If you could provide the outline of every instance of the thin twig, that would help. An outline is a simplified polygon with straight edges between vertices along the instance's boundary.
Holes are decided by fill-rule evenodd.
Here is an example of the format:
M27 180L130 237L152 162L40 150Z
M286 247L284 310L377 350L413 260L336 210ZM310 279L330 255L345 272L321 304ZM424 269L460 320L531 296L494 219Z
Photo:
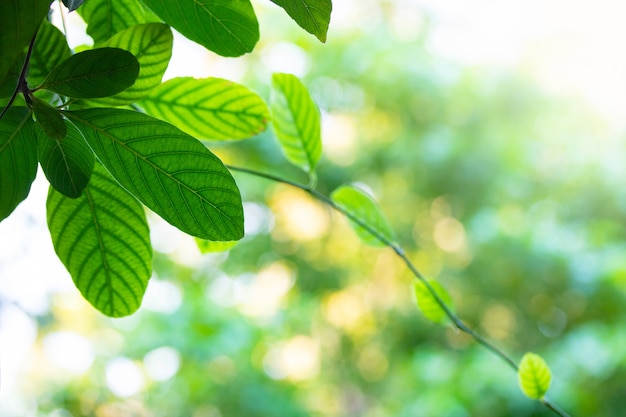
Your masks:
M5 115L9 108L13 103L17 96L20 92L24 93L28 93L28 86L26 82L26 75L27 75L33 48L37 35L37 30L31 40L29 46L24 62L22 66L16 87L9 101L0 114L0 120Z

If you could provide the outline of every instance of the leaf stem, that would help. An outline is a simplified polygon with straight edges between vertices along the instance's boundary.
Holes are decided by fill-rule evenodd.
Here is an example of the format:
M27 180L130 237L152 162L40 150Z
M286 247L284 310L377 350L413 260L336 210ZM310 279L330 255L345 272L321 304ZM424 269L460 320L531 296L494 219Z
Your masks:
M32 38L29 45L26 57L22 66L16 87L12 95L7 104L0 113L0 120L5 115L9 108L13 103L19 93L21 92L25 94L25 98L28 97L29 89L26 80L26 76L28 72L32 52L37 35L38 31L36 31Z

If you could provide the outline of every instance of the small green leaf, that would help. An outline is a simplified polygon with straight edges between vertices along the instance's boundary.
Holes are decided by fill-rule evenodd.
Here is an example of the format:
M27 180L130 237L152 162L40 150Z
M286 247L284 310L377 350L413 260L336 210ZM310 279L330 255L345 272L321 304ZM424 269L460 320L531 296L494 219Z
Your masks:
M61 140L67 135L67 127L63 118L60 112L46 102L41 100L36 97L31 95L30 98L32 105L33 114L37 123L48 137L55 140Z
M229 250L235 246L239 241L214 241L204 240L196 238L196 242L199 249L202 254L212 253L217 252L223 252Z
M86 1L84 0L63 0L63 4L68 8L69 12L75 11L77 9Z
M227 80L216 78L196 79L187 77L172 79L162 84L143 100L139 104L147 113L175 125L184 131L199 139L216 140L232 140L248 138L265 130L269 119L269 111L264 101L256 94L245 87Z
M130 27L147 22L145 9L139 0L89 0L77 11L87 24L87 34L93 38L95 45L99 45L109 39L116 34Z
M139 202L125 191L100 165L96 164L89 184L80 198L70 199L50 188L47 201L47 221L55 251L85 299L106 316L119 317L129 315L139 307L151 273L152 252L148 226L143 208Z
M549 388L551 381L551 373L549 368L544 360L539 355L529 352L524 355L520 363L518 370L518 378L520 386L526 396L532 399L539 399L543 398Z
M76 198L80 196L90 179L94 164L94 156L81 134L72 124L68 122L67 129L67 135L61 140L51 139L45 135L39 135L38 146L38 158L45 175L52 186L59 192L69 198Z
M161 84L162 77L166 70L172 53L173 37L171 30L167 25L160 23L149 23L131 27L117 34L107 41L104 45L110 47L120 48L130 52L138 59L140 66L139 75L134 85L121 93L97 100L96 103L111 106L131 104L146 96L150 91Z
M124 90L133 85L139 73L139 64L136 58L130 52L117 48L100 48L81 52L72 56L55 67L48 75L41 88L63 95L76 98L93 98L109 96Z
M417 305L424 316L429 320L436 323L440 323L446 320L447 316L445 311L439 304L423 282L419 281L414 281L413 287ZM448 292L437 281L431 280L427 281L439 297L447 306L452 307L452 299Z
M27 197L32 183L35 178L37 170L37 146L36 135L30 111L24 107L11 107L0 120L0 221L9 216L21 201Z
M289 74L277 73L272 76L272 99L271 108L274 128L278 139L288 160L313 175L322 152L320 114L318 108L306 88L296 76Z
M352 186L341 186L332 193L331 197L334 202L367 225L374 231L389 242L395 242L394 233L374 200L364 192L357 188ZM387 246L367 229L350 219L350 223L361 240L368 245L377 246Z
M28 75L28 79L29 85L34 86L41 84L54 67L67 59L71 56L71 51L67 43L66 38L54 25L44 20L37 34L36 42L32 51Z
M116 109L90 109L79 111L66 112L67 117L75 123L100 161L120 184L144 204L174 226L187 233L203 239L224 241L239 240L243 235L243 208L238 187L230 173L218 158L197 140L171 125L138 112Z
M308 32L316 36L321 42L325 42L330 21L332 6L332 0L270 0L274 3L282 7L297 24Z
M38 28L48 12L51 0L1 0L0 6L0 85L3 82L10 68L15 64L15 60L20 56L35 34Z
M255 13L249 0L231 0L227 1L205 0L142 0L146 5L156 14L190 40L194 41L220 55L228 57L236 57L252 51L259 38L259 28Z

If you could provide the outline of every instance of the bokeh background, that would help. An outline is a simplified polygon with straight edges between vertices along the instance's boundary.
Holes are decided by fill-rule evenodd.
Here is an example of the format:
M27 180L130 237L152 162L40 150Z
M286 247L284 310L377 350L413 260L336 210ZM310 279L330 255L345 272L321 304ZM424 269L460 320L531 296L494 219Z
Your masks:
M166 75L218 76L241 82L268 97L271 72L291 72L303 78L323 113L324 156L319 168L319 189L327 194L342 183L356 182L375 195L408 254L424 274L441 282L452 294L458 316L518 360L526 350L542 354L554 373L549 397L573 416L624 416L626 387L626 227L626 54L623 50L625 7L621 1L413 0L336 0L327 44L321 45L267 0L255 2L263 34L255 53L239 59L221 59L177 36L173 61ZM523 396L511 368L451 327L429 323L417 311L410 289L413 278L390 250L368 248L358 241L343 218L295 189L236 173L245 201L247 237L228 253L201 254L194 240L150 215L156 270L139 313L124 319L103 318L82 299L53 252L45 223L45 180L36 183L29 197L0 227L0 416L93 416L289 417L550 416L550 411ZM303 182L306 177L285 161L270 131L247 141L209 146L226 161ZM68 16L68 34L73 46L89 42L76 14Z

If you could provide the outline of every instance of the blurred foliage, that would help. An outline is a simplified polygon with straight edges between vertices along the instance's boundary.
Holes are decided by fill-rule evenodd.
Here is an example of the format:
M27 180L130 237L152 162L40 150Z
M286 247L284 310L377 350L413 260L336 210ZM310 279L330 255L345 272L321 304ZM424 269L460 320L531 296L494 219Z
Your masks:
M290 47L299 49L310 66L304 79L323 110L325 151L319 167L318 189L328 194L342 183L358 182L371 189L411 258L426 275L442 283L452 295L458 316L517 359L530 350L542 354L552 370L553 382L548 396L573 415L623 416L623 383L626 377L626 336L620 325L626 315L626 228L626 194L622 185L625 143L580 101L547 95L522 76L481 68L464 68L427 52L428 21L413 39L399 39L385 14L367 29L331 29L326 46L305 33L294 32ZM416 310L410 288L412 277L390 251L361 245L345 220L297 190L243 174L236 174L246 202L247 237L226 254L197 255L193 246L180 246L172 253L156 253L155 270L144 307L132 317L113 320L59 298L49 314L38 317L41 349L55 332L74 332L88 339L94 361L83 374L65 371L43 356L23 390L37 416L189 416L196 417L397 416L548 416L552 413L524 396L511 369L454 329L429 323ZM214 149L228 162L304 181L304 175L284 161L271 132L241 143L220 145ZM258 51L246 58L246 83L266 95L269 81L262 61L291 24L268 9L262 17L271 22ZM115 393L111 363L123 357L138 376L137 392ZM163 346L171 348L162 363L147 358ZM160 366L174 369L172 375L158 376ZM188 267L180 259L201 259ZM392 11L394 2L385 2L387 13Z

